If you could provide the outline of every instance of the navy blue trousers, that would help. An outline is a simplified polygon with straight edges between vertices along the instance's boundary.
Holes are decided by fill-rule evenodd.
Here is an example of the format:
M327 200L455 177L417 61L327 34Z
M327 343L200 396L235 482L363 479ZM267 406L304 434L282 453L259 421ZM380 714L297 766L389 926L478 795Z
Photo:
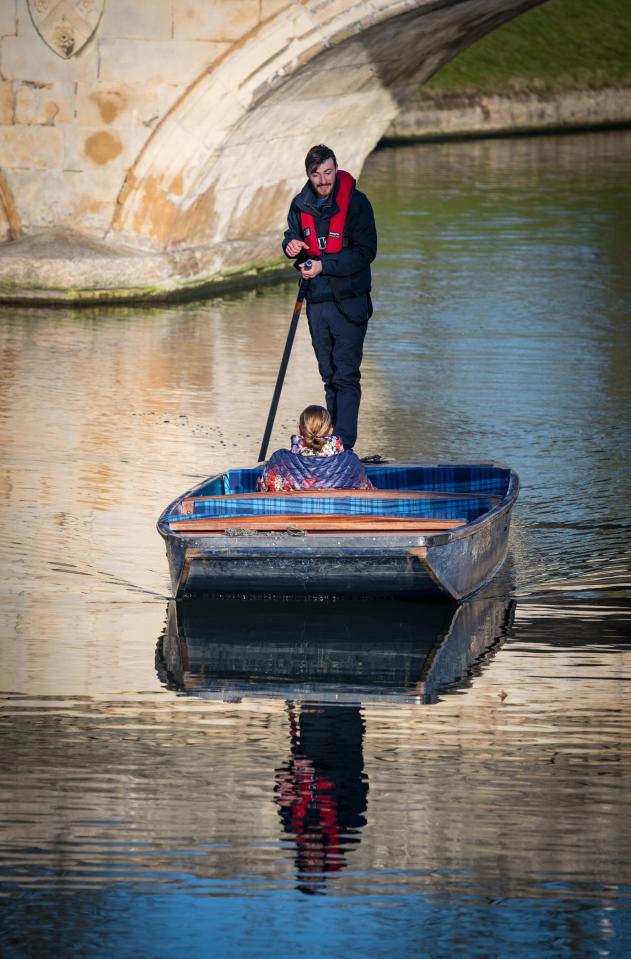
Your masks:
M317 359L319 371L324 384L326 406L334 425L335 432L341 437L346 449L352 449L356 443L358 414L361 397L360 370L368 318L368 298L364 296L351 300L343 300L343 306L350 319L345 316L334 301L307 304L307 314L312 343Z

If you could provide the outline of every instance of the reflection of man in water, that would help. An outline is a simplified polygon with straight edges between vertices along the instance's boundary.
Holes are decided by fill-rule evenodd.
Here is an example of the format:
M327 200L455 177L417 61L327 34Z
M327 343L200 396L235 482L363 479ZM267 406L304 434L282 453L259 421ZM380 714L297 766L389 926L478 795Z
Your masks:
M363 771L362 745L364 725L359 708L338 706L303 706L298 720L291 704L288 709L291 735L291 758L287 766L277 771L277 800L284 829L295 838L297 852L296 859L298 888L307 893L325 892L325 873L339 871L344 867L347 847L359 841L358 830L367 823L364 814L367 803L368 784Z

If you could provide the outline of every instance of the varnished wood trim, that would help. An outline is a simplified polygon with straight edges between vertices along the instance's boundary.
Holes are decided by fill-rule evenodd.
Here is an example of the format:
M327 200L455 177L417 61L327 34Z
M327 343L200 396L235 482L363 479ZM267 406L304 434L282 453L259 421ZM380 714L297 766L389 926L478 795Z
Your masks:
M187 549L184 556L183 564L178 581L176 592L176 598L181 596L185 590L186 585L189 577L191 564L194 560L204 558L204 553L198 550L192 549Z
M408 550L408 555L413 558L416 558L422 561L424 561L427 555L427 548L424 546L418 546L420 547L415 547Z
M285 530L289 527L317 531L396 531L440 532L453 529L466 524L466 519L428 519L409 517L394 517L363 515L361 514L349 516L312 514L291 514L286 515L246 517L220 517L204 518L194 517L190 519L174 520L169 524L171 531L191 533L215 532L237 527L246 528L250 530Z

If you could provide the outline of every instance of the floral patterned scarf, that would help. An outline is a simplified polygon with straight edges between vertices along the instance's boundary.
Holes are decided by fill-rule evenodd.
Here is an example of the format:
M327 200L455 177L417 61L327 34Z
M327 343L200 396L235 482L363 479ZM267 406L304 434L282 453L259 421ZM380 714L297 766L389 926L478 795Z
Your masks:
M360 460L353 451L346 451L340 437L332 433L326 440L322 449L318 452L309 448L301 436L292 436L291 450L283 449L276 451L265 465L257 483L258 490L264 492L288 491L306 489L372 489L372 485Z

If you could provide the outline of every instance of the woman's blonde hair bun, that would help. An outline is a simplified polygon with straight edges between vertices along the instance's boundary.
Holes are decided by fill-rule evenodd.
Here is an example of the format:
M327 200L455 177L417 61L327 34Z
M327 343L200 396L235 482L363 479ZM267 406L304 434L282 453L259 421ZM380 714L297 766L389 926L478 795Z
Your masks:
M333 432L333 426L330 415L324 407L317 405L310 405L304 409L300 416L299 425L299 431L306 445L317 452L321 450L327 439Z

